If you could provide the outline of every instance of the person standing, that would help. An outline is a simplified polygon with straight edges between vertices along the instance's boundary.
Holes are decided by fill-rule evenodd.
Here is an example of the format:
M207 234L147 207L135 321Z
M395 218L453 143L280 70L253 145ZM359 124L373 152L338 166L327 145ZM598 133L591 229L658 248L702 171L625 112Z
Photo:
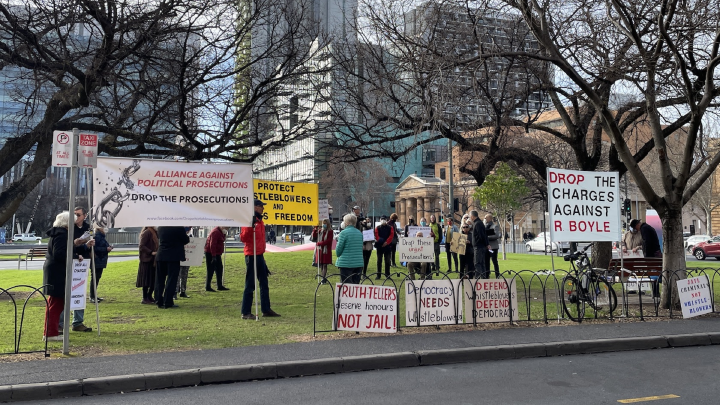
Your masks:
M405 227L404 234L407 238L408 237L410 236L409 232L409 228L413 226L416 226L414 218L411 215L408 219L408 223Z
M48 301L45 313L45 327L43 336L43 340L48 341L59 341L63 339L60 335L59 319L64 307L66 276L67 243L69 219L69 212L65 211L57 215L52 227L47 233L49 237L47 248L48 248L43 266L44 277L46 281L45 293L48 297Z
M204 247L204 251L206 262L206 283L205 290L208 292L217 292L211 286L211 282L214 274L216 277L217 291L226 291L230 289L225 287L223 277L224 271L222 259L226 237L227 227L215 227L210 233L207 239Z
M353 206L353 214L356 218L355 227L361 232L372 229L372 226L362 214L360 210L360 206ZM366 276L370 258L372 254L373 246L373 241L367 241L363 243L363 275Z
M180 268L178 280L176 288L176 294L175 298L177 298L178 292L181 298L189 298L186 292L187 288L187 281L189 276L189 272L190 266L181 265ZM185 231L189 238L193 238L192 231L192 227L184 227Z
M434 260L434 268L430 271L439 272L440 270L440 262L439 258L440 252L440 245L442 238L442 233L440 225L437 221L435 215L431 213L430 218L430 223L431 235L433 238Z
M380 224L375 229L375 237L376 241L375 243L377 258L377 271L376 280L381 278L383 260L385 265L385 273L386 277L390 277L390 249L389 245L394 237L395 230L388 223L388 217L382 215Z
M141 304L154 304L153 291L155 285L156 269L156 262L155 258L159 246L159 242L156 229L153 227L144 227L141 231L140 235L139 250L139 260L140 260L136 282L136 288L142 288L143 298Z
M658 236L654 228L646 223L641 223L638 219L633 219L630 224L630 227L641 234L642 240L642 248L644 257L662 257L662 254Z
M263 317L277 317L281 316L271 309L269 294L268 277L269 272L263 256L266 249L265 240L265 226L263 220L264 207L265 203L255 198L254 203L254 213L252 227L242 227L240 239L244 244L244 252L246 267L246 272L245 287L241 307L242 319L249 319L254 320L258 317L251 313L251 309L253 300L253 294L255 290L255 273L257 273L257 278L260 290L260 304ZM257 271L255 271L255 261L257 264Z
M483 222L479 219L479 215L477 211L473 210L471 213L470 218L473 224L472 233L472 241L474 260L475 277L485 279L489 277L488 269L485 266L485 254L490 247Z
M391 213L388 223L394 230L394 236L389 246L390 250L391 266L393 267L397 267L396 262L396 252L397 244L399 241L397 220L399 216L395 213Z
M474 257L472 243L472 224L468 217L461 220L462 225L461 232L466 235L465 246L465 254L460 256L460 277L475 278Z
M630 251L633 253L637 253L642 247L643 243L643 239L641 233L637 231L634 227L632 227L633 222L638 220L634 220L630 222L631 226L630 228L624 235L622 241L622 250L626 255Z
M94 259L95 265L95 273L96 279L93 281L93 271L90 272L91 281L90 284L90 302L95 302L96 299L99 303L104 299L96 295L96 284L99 284L101 278L104 270L107 266L109 253L114 248L107 242L106 235L106 230L101 227L95 227L95 231L94 235L95 243L94 249L95 255Z
M271 244L273 244L273 246L276 242L276 234L274 228L271 228L269 234L270 245Z
M326 277L327 273L327 266L332 263L332 250L333 232L331 228L329 219L326 218L322 220L321 228L315 227L312 232L311 238L316 240L317 263L319 267L321 278L323 284L327 283Z
M90 225L85 220L87 216L87 210L83 207L77 206L74 210L75 222L73 227L74 253L78 258L90 258L92 252L91 248L95 245L95 240L91 237L88 239L84 239L83 236L90 231ZM84 309L73 311L72 330L80 332L92 332L92 328L88 327L84 325ZM61 313L59 323L61 329L64 325L64 313Z
M445 249L447 257L448 265L448 273L452 272L452 261L453 259L455 264L455 268L459 273L458 262L458 256L456 252L451 252L451 243L453 238L453 234L459 232L458 228L454 224L453 218L447 218L447 223L445 233Z
M180 226L164 226L158 228L159 247L157 251L156 258L157 263L155 289L155 302L158 307L162 309L177 308L173 301L174 297L180 270L180 262L185 260L185 252L184 245L190 242L184 227Z
M498 224L493 220L493 216L490 214L486 214L484 219L486 234L489 242L490 248L486 253L485 262L486 271L489 279L490 263L492 261L495 273L495 278L499 278L500 274L499 269L498 256L499 244L498 240L500 237L500 229Z
M336 249L336 253L337 257L335 265L339 268L342 283L360 284L361 279L360 275L364 265L363 248L363 238L362 234L356 227L357 217L353 214L346 214L343 218L344 229L339 233Z

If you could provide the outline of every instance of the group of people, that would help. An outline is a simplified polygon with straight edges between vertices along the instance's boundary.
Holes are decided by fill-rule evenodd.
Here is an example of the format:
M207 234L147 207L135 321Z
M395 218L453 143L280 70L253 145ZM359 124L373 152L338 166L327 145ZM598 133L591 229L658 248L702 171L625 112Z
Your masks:
M429 279L433 272L437 273L442 269L439 260L441 244L444 238L449 272L453 272L453 264L462 277L473 278L489 278L491 262L493 264L496 278L500 275L497 255L501 233L498 225L489 213L481 221L477 210L463 216L459 229L449 217L444 227L438 223L435 215L431 215L428 222L424 217L420 219L419 226L430 228L428 236L419 231L414 235L409 235L411 227L416 226L415 218L409 217L404 235L418 237L431 237L433 241L434 261L430 263L407 263L409 275L413 280L418 273L422 278ZM373 230L373 225L361 214L359 206L354 206L353 212L344 216L341 226L342 230L337 238L336 255L336 266L340 269L341 279L348 283L359 283L362 276L366 277L370 257L375 247L377 258L377 266L376 279L380 279L384 269L385 276L389 278L391 265L395 267L396 247L400 232L397 223L397 213L382 217L373 232L374 239L363 238L363 231ZM326 281L327 267L332 261L331 249L333 236L329 221L324 222L313 230L313 240L317 241L317 257L322 282ZM456 232L467 235L467 245L464 254L458 255L449 248Z
M636 253L641 249L644 257L662 257L662 254L659 239L656 230L652 226L637 219L633 219L629 225L629 229L624 235L621 244L622 251L626 254L630 252Z

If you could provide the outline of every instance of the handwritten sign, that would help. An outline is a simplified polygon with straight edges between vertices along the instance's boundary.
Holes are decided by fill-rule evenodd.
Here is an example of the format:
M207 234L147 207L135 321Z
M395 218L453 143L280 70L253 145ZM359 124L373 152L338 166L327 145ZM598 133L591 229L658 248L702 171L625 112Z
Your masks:
M374 230L370 229L371 230L366 230L362 232L363 236L363 242L371 241L375 241Z
M190 242L184 246L185 250L185 256L186 260L180 263L181 266L201 266L203 261L204 253L204 247L206 242L206 238L200 238L190 237Z
M472 281L464 283L464 293L466 316L471 319L474 317L476 321L485 323L492 322L505 322L510 321L511 313L513 321L518 319L517 296L516 287L514 279L507 281L500 279L481 279L483 280ZM477 298L473 300L473 290ZM508 281L510 284L508 288Z
M364 332L397 333L397 310L398 300L397 293L394 287L350 284L343 284L337 283L334 301L336 317L334 321L334 329Z
M458 232L454 232L453 235L450 248L450 251L461 255L465 255L465 252L467 244L467 235Z
M460 282L459 278L451 280L430 280L414 282L406 281L405 285L406 297L406 325L432 325L453 324L458 323L462 323L462 295L458 288Z
M419 233L418 232L422 233L422 236L427 238L431 237L431 228L428 226L409 226L408 229L408 235L405 236L408 237L417 237L415 236Z
M319 213L319 220L321 221L324 219L328 219L330 218L329 213L329 204L327 199L319 199L318 201Z
M397 251L400 257L400 262L417 262L421 263L426 262L434 262L434 255L433 242L432 238L418 237L407 237L405 238L399 238L399 242L397 245Z
M679 294L683 316L685 318L693 317L712 312L713 308L711 298L711 294L708 280L706 276L701 276L682 280L677 280L677 286Z
M73 262L72 281L70 305L70 310L78 310L86 308L86 298L88 274L90 264L90 260L79 261L75 259Z

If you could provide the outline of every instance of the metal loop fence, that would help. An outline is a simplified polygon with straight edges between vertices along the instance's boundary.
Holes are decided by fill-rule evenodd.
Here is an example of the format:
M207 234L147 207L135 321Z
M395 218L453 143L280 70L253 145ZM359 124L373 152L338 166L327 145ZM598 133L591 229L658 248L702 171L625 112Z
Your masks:
M21 342L23 335L23 329L26 319L28 304L33 297L40 297L46 310L48 305L48 300L46 296L42 291L46 286L39 287L35 287L28 285L18 285L7 288L0 287L0 302L6 297L12 306L13 322L11 327L13 340L11 352L0 353L2 355L37 353L42 352L45 357L49 357L47 348L49 343L44 341L44 350L26 351L21 351ZM16 294L19 296L14 290L19 290L25 289L19 292L27 294L25 298L19 302L16 299ZM6 325L10 322L2 322L0 325L0 333L7 331ZM43 315L44 328L47 329L47 318ZM22 305L19 315L18 305L21 301Z
M486 322L500 322L509 324L570 321L612 320L635 318L639 319L667 317L672 318L683 317L679 307L679 295L676 282L681 279L704 276L710 288L712 312L719 312L715 307L716 295L720 293L720 268L688 268L684 270L665 271L656 277L645 276L643 272L626 271L624 275L613 274L605 270L592 269L575 272L543 270L506 270L496 279L471 278L465 277L453 278L459 273L432 272L435 278L428 277L415 280L413 276L403 272L396 272L378 280L361 274L359 285L392 286L397 292L397 329L461 324L474 325ZM337 331L338 309L342 301L336 295L336 285L352 284L351 276L342 281L340 274L331 274L324 277L317 275L319 281L314 298L313 334ZM419 316L401 316L407 309L407 300L410 295L416 300L414 307L419 313L425 286L428 281L442 285L450 291L452 321L439 324L423 324ZM512 285L515 289L517 306L513 306L513 297L508 296L507 310L503 312L509 314L509 319L498 321L480 316L478 302L487 298L477 295L477 284L498 281L512 295ZM567 281L571 278L582 284L582 280L592 280L587 288L601 290L592 292L595 301L584 310L579 318L574 314L569 313L567 299L570 292ZM333 322L331 327L322 328L318 326L324 320ZM323 290L329 292L328 298L322 295ZM667 305L663 305L662 297L666 297Z

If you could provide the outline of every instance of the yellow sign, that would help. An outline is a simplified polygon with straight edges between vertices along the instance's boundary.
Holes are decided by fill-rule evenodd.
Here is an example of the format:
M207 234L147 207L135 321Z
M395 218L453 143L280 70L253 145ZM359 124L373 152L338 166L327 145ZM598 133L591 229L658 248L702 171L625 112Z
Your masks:
M265 223L275 225L317 225L319 208L318 201L318 184L309 183L277 182L254 179L254 198L266 203L263 218Z

